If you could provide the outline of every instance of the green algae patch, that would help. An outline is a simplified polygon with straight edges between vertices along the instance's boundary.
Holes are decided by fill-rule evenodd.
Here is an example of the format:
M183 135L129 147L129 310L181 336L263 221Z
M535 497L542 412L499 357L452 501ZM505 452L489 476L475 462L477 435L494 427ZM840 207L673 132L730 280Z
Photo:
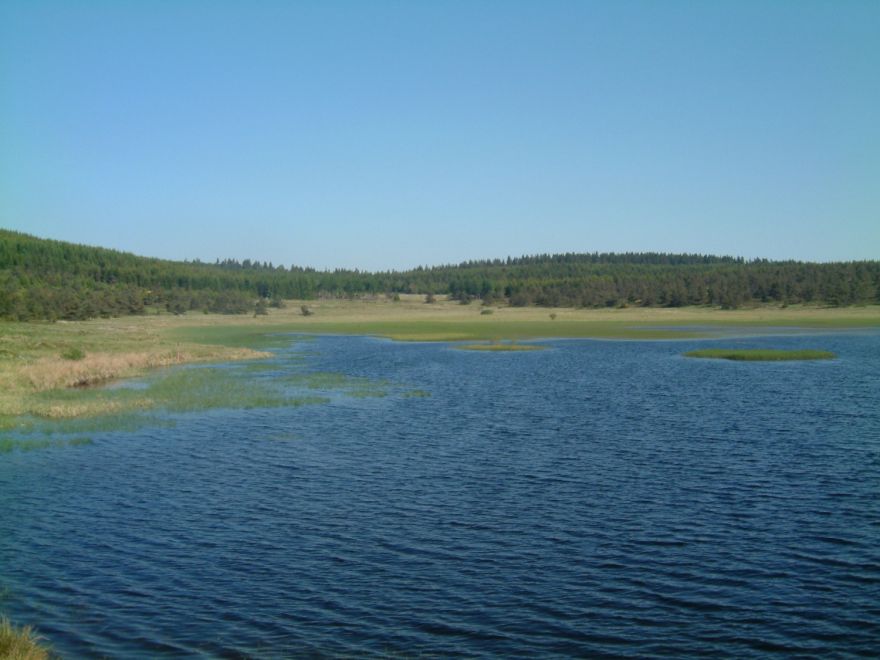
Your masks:
M719 359L738 361L789 361L822 360L833 359L837 357L833 352L814 350L751 349L701 349L685 353L684 357Z
M490 344L471 344L455 346L453 347L458 350L494 352L519 352L545 350L545 346L529 344L497 343Z

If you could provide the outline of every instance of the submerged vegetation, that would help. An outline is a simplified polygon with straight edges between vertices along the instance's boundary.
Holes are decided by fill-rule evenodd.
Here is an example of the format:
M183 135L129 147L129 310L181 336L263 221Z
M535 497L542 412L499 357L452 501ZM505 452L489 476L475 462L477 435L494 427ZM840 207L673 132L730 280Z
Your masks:
M90 438L53 439L47 438L32 439L4 438L0 438L0 454L4 453L8 453L14 450L28 451L53 447L78 446L85 446L95 444Z
M257 379L250 377L251 371L224 367L196 366L155 373L143 379L117 387L103 387L87 389L65 388L46 390L34 393L29 399L28 417L37 421L26 422L20 418L6 418L5 428L28 428L46 430L57 429L70 432L81 432L91 427L74 418L87 418L109 415L114 421L110 427L125 426L133 421L131 415L147 411L161 411L175 413L224 408L236 408L240 409L290 407L324 403L328 401L326 397L310 395L302 396L292 394L282 387L282 383L273 379ZM66 441L10 441L6 446L0 444L0 450L29 449L63 445ZM65 444L82 444L81 440L73 439Z
M383 397L387 395L390 384L387 380L377 380L366 378L350 376L344 374L332 372L308 372L288 376L283 381L289 384L314 390L337 391L356 398Z
M721 359L737 361L789 361L834 359L836 355L832 352L817 350L790 350L768 349L701 349L685 353L685 357Z
M545 346L530 344L500 343L489 343L487 344L475 344L457 345L453 347L459 350L494 352L512 352L535 351L542 350L546 348Z
M41 645L41 638L29 627L16 627L4 616L0 616L0 658L11 660L47 660L50 656L49 651Z
M833 263L778 262L691 254L636 253L614 254L601 253L541 255L478 261L400 271L370 273L353 270L318 271L297 266L287 267L248 259L217 261L213 264L152 259L112 250L38 238L0 229L0 320L73 320L163 312L179 315L195 312L263 316L286 305L283 301L389 295L392 301L401 301L404 294L419 294L429 303L441 294L464 304L477 299L486 304L555 307L678 307L692 305L711 305L731 309L753 303L854 305L880 303L880 261ZM316 313L310 304L299 304L303 317Z
M403 392L402 396L405 398L426 398L431 396L430 392L420 389L415 389Z

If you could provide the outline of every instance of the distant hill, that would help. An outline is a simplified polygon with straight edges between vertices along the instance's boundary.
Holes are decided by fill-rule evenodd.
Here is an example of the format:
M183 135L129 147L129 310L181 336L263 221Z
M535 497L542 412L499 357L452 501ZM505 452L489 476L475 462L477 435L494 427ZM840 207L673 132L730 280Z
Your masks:
M540 255L481 261L408 270L370 273L353 270L318 271L308 268L275 266L257 261L180 262L142 257L120 251L37 238L26 234L0 229L0 318L17 320L48 319L75 319L143 313L148 308L160 308L176 314L197 310L225 313L251 313L287 299L311 299L321 296L345 297L391 293L447 294L458 300L518 305L609 307L629 305L652 306L714 305L731 308L754 302L846 304L880 303L880 261L832 263L781 262L701 255L650 253L604 253Z

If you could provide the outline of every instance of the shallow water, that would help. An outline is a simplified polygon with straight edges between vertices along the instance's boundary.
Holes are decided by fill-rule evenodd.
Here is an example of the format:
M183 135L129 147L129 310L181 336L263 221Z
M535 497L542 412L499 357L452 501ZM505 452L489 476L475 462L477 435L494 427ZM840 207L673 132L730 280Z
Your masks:
M544 351L516 353L466 352L440 344L407 344L367 338L325 337L279 350L272 369L251 371L248 378L280 380L330 397L329 404L265 410L219 410L178 415L176 426L90 434L94 445L0 454L0 607L17 621L36 624L64 657L283 657L293 655L661 655L874 654L880 640L880 333L665 342L557 341ZM841 357L828 362L746 363L682 358L685 350L717 346L828 349ZM343 373L350 379L303 378L302 371ZM341 384L352 383L376 396L352 396Z

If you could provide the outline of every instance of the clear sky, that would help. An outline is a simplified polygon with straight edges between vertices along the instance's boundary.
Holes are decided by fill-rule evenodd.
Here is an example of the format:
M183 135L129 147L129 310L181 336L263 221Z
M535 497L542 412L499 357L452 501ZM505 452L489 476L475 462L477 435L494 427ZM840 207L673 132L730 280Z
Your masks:
M347 267L375 270L548 252L635 251L693 252L820 261L880 258L880 0L527 2L474 0L399 1L141 0L0 0L0 226L43 236L175 259L248 258L322 268Z

